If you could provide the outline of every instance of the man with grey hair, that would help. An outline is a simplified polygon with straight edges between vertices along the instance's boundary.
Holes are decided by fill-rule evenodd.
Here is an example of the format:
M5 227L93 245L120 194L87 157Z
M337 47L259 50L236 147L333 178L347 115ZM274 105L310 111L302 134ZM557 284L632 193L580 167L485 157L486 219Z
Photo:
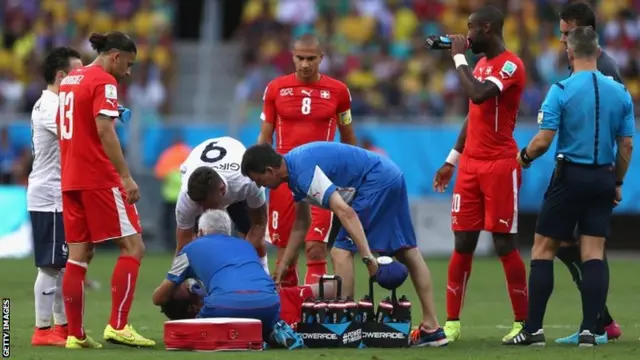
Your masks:
M204 236L212 234L221 234L230 236L232 233L232 222L230 217L226 211L222 210L209 210L202 214L199 219L198 224L198 236Z
M609 279L604 260L605 240L608 236L613 207L622 200L621 187L630 163L634 130L634 108L632 99L625 87L597 70L597 60L600 54L597 33L590 27L578 27L568 33L567 52L575 74L551 87L538 114L539 131L529 144L518 153L517 160L525 168L547 151L557 133L556 165L539 214L532 251L529 281L529 304L528 319L523 330L504 345L544 345L543 320L547 303L553 290L553 260L558 250L560 241L572 237L576 225L580 230L581 269L582 277L580 288L582 300L583 319L578 337L578 345L583 347L596 345L596 331L598 318L605 307ZM584 96L590 92L594 96Z
M153 303L161 308L163 313L171 320L199 317L240 317L260 319L265 327L265 337L275 330L276 342L293 349L299 346L297 335L284 325L274 325L281 320L286 324L293 325L301 321L301 307L304 300L318 297L320 289L318 284L276 289L275 283L262 269L257 252L253 246L245 240L231 236L231 219L225 210L207 210L199 219L199 237L185 246L175 258L167 277L153 293ZM336 298L336 288L332 282L325 282L324 287L324 295L328 298Z

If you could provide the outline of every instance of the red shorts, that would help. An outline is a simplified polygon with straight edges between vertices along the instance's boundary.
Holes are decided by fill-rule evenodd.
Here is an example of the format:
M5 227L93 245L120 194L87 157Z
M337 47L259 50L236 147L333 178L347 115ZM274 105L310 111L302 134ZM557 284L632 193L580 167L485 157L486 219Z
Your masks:
M276 189L271 189L269 195L269 233L272 244L280 248L285 248L287 244L295 218L295 204L292 193L286 184L283 184ZM331 229L331 223L332 215L331 211L312 206L311 211L312 221L305 241L327 242Z
M462 155L459 167L457 178L454 186L451 213L452 231L487 231L497 233L517 233L518 217L518 195L521 182L521 169L515 158L492 160L483 160L475 159Z
M295 287L282 287L279 292L281 304L281 319L291 326L301 321L302 304L304 300L313 296L313 291L311 286L299 286Z
M141 232L140 220L135 205L126 203L126 194L123 189L114 187L114 188L83 190L71 190L62 192L63 208L63 217L66 239L67 243L94 243L129 236Z

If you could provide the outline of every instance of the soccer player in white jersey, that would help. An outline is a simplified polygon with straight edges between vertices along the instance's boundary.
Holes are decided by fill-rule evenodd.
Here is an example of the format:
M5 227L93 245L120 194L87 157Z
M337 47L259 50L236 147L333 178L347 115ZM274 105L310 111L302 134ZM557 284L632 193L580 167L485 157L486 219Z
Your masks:
M33 167L28 179L27 200L31 220L35 252L35 263L38 268L38 272L34 287L35 303L35 328L32 338L32 346L64 346L67 338L66 318L61 290L62 273L66 264L68 251L65 240L62 216L62 205L60 169L60 156L57 132L56 117L58 109L58 91L61 80L72 70L82 66L81 57L77 51L68 47L60 47L51 51L44 60L43 73L47 86L32 110L32 129ZM55 327L51 326L52 314Z
M266 251L265 240L267 221L267 208L264 190L248 178L241 174L240 165L246 148L241 142L230 137L221 137L207 140L195 147L181 167L182 179L182 187L176 205L177 237L177 253L188 243L192 241L196 233L197 218L206 210L215 209L226 209L234 223L236 231L254 245L260 257L263 268L269 274Z

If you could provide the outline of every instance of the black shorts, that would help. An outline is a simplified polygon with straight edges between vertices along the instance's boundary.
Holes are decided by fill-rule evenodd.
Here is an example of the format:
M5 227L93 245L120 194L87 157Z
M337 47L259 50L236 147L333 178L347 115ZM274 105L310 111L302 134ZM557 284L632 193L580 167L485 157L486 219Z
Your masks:
M615 195L615 173L612 166L585 166L565 162L560 170L555 173L544 196L544 200L538 218L536 229L536 233L559 241L564 241L572 239L577 226L581 235L600 237L608 237L609 233Z
M68 254L68 248L65 241L65 237L62 212L47 212L29 211L30 215L34 245L35 263L36 267L45 267L62 268L66 265Z
M232 204L226 209L234 225L234 230L245 235L246 235L251 227L251 222L249 214L249 209L245 201L241 201ZM198 234L198 227L199 215L196 219L194 227L194 232Z

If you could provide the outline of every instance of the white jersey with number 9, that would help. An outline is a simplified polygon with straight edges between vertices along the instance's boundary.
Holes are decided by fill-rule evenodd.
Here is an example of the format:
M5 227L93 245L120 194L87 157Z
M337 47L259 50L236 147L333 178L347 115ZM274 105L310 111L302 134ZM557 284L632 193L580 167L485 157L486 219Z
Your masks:
M181 167L182 179L181 189L176 206L176 219L179 229L188 229L193 227L197 217L205 210L188 197L187 193L189 177L196 169L203 166L210 167L219 174L226 186L226 191L223 196L223 203L221 207L225 208L236 202L245 201L250 208L258 208L264 205L266 201L264 190L258 186L247 177L243 176L240 169L242 158L247 148L239 141L230 137L221 137L207 140L195 147Z

